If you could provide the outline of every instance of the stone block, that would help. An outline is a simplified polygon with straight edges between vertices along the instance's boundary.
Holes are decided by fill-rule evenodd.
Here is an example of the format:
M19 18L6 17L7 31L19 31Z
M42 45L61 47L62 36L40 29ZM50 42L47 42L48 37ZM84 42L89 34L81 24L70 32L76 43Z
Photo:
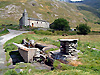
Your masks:
M59 42L60 40L61 49L60 47L61 52L69 54L70 53L74 54L73 53L73 52L76 48L77 47L77 43L78 39L60 39Z

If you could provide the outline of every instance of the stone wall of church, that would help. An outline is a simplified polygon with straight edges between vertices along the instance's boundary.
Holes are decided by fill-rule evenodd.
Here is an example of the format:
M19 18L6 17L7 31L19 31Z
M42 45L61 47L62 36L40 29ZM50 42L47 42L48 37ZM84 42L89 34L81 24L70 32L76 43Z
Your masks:
M24 10L24 12L22 16L19 21L19 25L23 26L24 24L25 26L29 25L28 20L28 15L26 10Z
M45 28L49 28L49 22L41 21L36 21L30 20L29 24L33 27L40 27Z
M23 18L22 16L21 19L19 21L19 25L22 25L20 26L24 25Z
M49 22L44 21L40 20L34 21L36 20L31 20L28 18L28 14L26 10L27 9L25 9L23 14L20 20L19 21L20 28L22 28L23 24L25 26L31 25L32 27L36 27L49 28Z

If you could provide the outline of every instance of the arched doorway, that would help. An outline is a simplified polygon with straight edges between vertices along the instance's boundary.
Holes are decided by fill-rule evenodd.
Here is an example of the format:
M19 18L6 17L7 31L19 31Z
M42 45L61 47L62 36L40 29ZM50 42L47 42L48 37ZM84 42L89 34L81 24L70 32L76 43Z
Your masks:
M32 23L32 27L34 27L34 23Z

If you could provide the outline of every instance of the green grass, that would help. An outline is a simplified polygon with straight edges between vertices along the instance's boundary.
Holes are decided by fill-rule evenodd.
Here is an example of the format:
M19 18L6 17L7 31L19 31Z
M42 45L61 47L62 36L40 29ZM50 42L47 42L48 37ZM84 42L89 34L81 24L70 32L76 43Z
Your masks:
M7 73L6 71L4 75L34 75L42 73L48 72L48 70L36 70L35 67L28 63L25 63L23 64L20 63L16 65L15 69L7 70L9 71L7 71ZM15 73L17 72L14 70L17 69L23 69L24 71L19 73ZM24 65L25 65L27 67L20 67ZM29 74L29 69L31 69L30 73Z
M20 44L22 41L22 39L26 39L26 38L35 40L35 42L39 42L43 43L52 44L57 46L60 47L60 43L50 38L47 38L44 34L44 36L36 34L32 35L34 34L29 34L25 33L25 34L20 35L12 39L7 41L4 45L5 51L8 52L13 51L11 50L16 50L18 48L16 46L12 44L13 42L18 43ZM41 38L41 36L42 36L42 37Z
M15 25L9 24L8 25L2 26L0 25L1 28L11 29L15 30L19 30L19 25Z
M13 48L11 44L13 42L17 43L21 43L21 40L26 38L33 39L37 42L40 43L53 44L59 47L60 47L60 43L55 40L58 40L62 38L65 39L79 39L78 44L78 45L77 49L81 51L83 53L79 53L79 59L76 61L80 61L82 64L83 65L79 65L75 67L76 66L72 66L67 64L60 63L60 62L56 60L53 65L54 65L55 69L56 70L51 71L45 70L36 70L35 67L30 64L25 64L26 65L28 66L24 68L20 67L20 64L18 64L17 64L16 68L19 68L24 69L24 73L23 71L22 75L24 74L32 75L36 74L39 75L43 74L41 75L74 75L72 74L77 75L100 75L100 51L96 51L91 49L92 48L95 48L100 49L100 41L99 43L100 39L100 35L74 35L66 36L56 35L58 36L52 35L48 35L32 34L27 33L20 35L8 41L4 44L4 48L14 49ZM57 49L52 49L48 51L46 52L48 53L50 51L56 50ZM29 74L28 71L30 68L31 70L31 71ZM58 66L63 66L60 68L58 68ZM13 50L8 50L8 52L11 51ZM91 48L88 48L89 45ZM25 65L23 64L21 64L21 65ZM9 48L10 47L12 48Z
M45 51L46 55L47 54L51 51L55 51L59 49L58 48L54 49L52 48L50 49Z
M10 58L9 52L6 52L6 61L8 62Z
M10 4L12 3L8 1L7 2L5 1L1 1L0 4L0 8L4 7Z
M57 70L57 68L60 64L62 67L61 66L60 70L64 70L65 71L60 73L60 74L64 74L62 73L70 75L74 74L77 75L95 75L93 74L99 75L100 73L100 63L99 65L100 61L99 62L100 55L100 51L95 51L91 49L88 49L87 46L89 46L89 43L81 43L83 42L80 43L79 41L78 45L78 49L80 49L83 54L80 54L79 56L79 60L77 60L82 62L82 65L76 66L78 67L71 66L64 64L61 63L57 61L54 62L54 66ZM74 70L70 72L72 73L70 73L69 69L70 70ZM74 72L76 69L78 71ZM59 75L59 73L58 71L58 75Z
M6 66L12 65L11 64L11 63L7 63Z
M9 70L3 75L18 75L16 71L12 69L10 70Z
M0 32L0 36L10 33L9 32L5 27L4 31L2 31Z
M15 30L19 30L19 25L6 25L6 28Z
M16 46L12 44L9 44L4 47L5 51L5 52L9 52L13 50L17 50L17 47Z

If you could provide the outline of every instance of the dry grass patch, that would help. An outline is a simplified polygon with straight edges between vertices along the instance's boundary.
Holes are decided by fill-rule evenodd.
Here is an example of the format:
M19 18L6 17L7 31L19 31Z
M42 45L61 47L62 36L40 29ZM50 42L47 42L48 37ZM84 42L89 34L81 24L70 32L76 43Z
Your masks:
M71 61L67 64L74 66L82 65L83 64L79 61L73 60Z
M58 36L53 36L53 35L44 35L46 37L53 39L53 40L58 40L58 39L79 39L80 41L83 41L83 42L97 42L100 41L100 35L69 35L69 36L60 36L59 34ZM42 35L43 36L43 35Z

